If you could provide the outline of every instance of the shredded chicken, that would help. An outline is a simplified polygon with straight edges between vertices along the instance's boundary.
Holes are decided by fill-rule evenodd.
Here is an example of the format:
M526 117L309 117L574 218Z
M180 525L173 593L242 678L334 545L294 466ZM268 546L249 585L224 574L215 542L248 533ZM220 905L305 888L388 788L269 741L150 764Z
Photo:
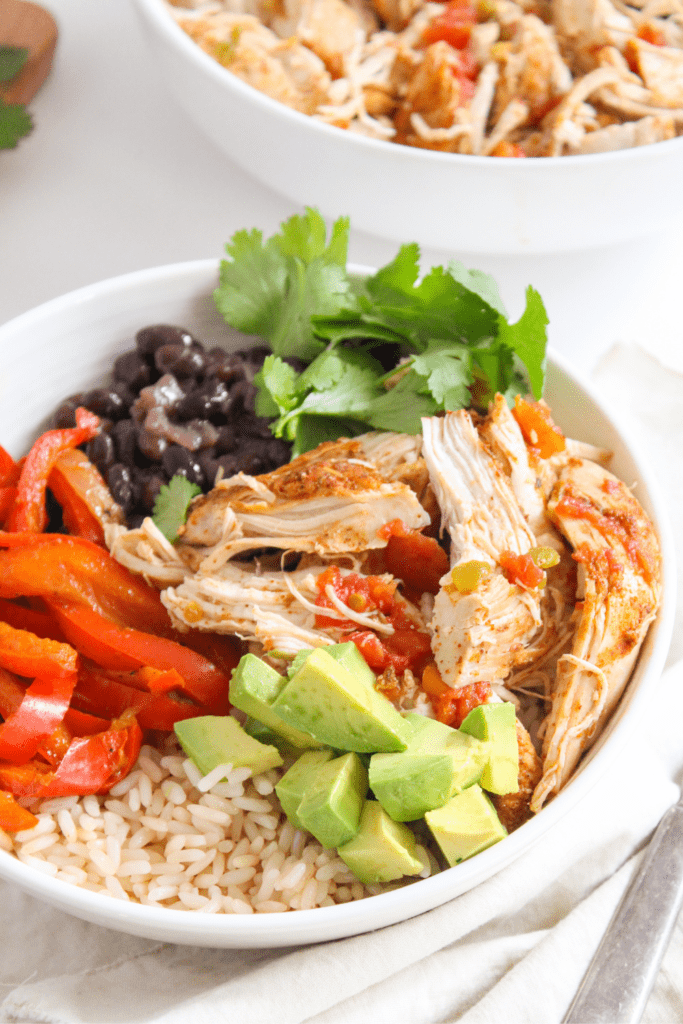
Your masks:
M405 668L390 660L378 672L376 687L400 709L435 716L437 704L423 685L425 663L459 699L482 683L489 700L510 700L516 705L519 764L518 792L494 798L501 819L509 830L518 827L566 784L619 701L659 602L659 550L651 523L627 487L605 468L611 453L558 435L560 450L543 459L501 395L496 396L486 417L465 410L423 419L423 437L377 432L324 444L275 471L256 477L238 473L194 501L178 541L169 543L150 518L134 531L112 522L106 529L106 541L115 558L158 588L175 628L236 635L261 656L280 666L299 651L354 639L363 653L388 651L392 642L420 645L422 659ZM392 531L405 543L420 539L422 557L442 531L437 576L450 561L449 571L423 593L402 594L401 561L387 572ZM508 555L521 559L540 547L557 555L541 586L524 586L501 565ZM459 588L453 573L472 562L482 571L471 587ZM510 0L507 13L514 21L515 5ZM429 527L431 541L418 537Z
M571 650L558 660L551 707L543 734L543 776L533 795L532 810L538 810L549 795L557 793L572 773L582 753L592 744L621 696L658 605L660 589L659 547L649 520L624 483L595 463L576 459L567 464L547 507L557 526L570 543L580 567L580 615Z
M493 0L485 5L460 5L454 21L446 5L426 0L196 0L171 0L169 8L183 29L212 57L252 86L287 105L327 123L371 137L438 151L491 156L549 156L594 153L661 142L683 133L683 9L680 0L555 0L551 3L532 3L527 0Z

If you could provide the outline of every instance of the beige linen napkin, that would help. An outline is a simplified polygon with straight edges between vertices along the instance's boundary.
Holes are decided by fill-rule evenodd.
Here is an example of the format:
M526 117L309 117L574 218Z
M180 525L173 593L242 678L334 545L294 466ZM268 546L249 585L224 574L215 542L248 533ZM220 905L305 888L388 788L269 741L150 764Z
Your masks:
M635 737L591 792L534 847L498 875L447 904L410 921L369 934L311 947L276 950L213 950L162 944L130 937L73 919L6 885L0 885L0 923L5 937L0 973L6 996L0 1008L0 1020L57 1024L214 1024L230 1021L245 1024L433 1024L458 1021L462 1024L559 1024L636 865L640 848L679 791L673 780L683 766L679 724L683 710L683 663L673 663L661 681L655 702L667 711L660 715L654 706ZM673 416L683 417L683 381L635 348L616 347L601 363L594 377L605 397L633 416L641 441L667 466L665 481L673 492L683 457L670 433ZM683 525L674 503L674 527Z

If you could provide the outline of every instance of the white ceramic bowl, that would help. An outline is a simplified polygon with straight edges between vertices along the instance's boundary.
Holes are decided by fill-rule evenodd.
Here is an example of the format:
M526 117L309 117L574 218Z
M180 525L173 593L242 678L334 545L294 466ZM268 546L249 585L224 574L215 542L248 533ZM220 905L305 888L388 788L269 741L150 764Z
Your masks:
M252 88L204 53L176 24L162 0L135 0L152 56L169 89L193 121L234 161L261 182L299 204L317 206L328 219L349 213L353 228L393 241L416 241L426 248L462 253L511 254L557 253L609 245L665 229L677 215L683 218L683 138L607 154L535 159L493 158L439 153L366 138L322 123L289 108Z
M395 891L348 904L284 914L243 916L191 914L119 901L55 880L0 850L0 876L36 896L76 916L113 929L158 940L215 947L264 947L313 943L365 932L413 917L467 891L505 867L531 847L594 786L639 721L663 667L670 639L675 601L675 573L673 547L663 507L646 465L595 395L555 357L550 362L546 394L556 418L569 435L613 449L613 470L631 484L638 481L637 495L655 522L663 545L665 578L663 606L649 633L627 692L604 735L566 789L535 817L498 844L458 866ZM230 345L239 336L227 330L211 297L219 277L216 259L161 267L131 274L86 287L41 306L0 327L3 367L0 386L0 443L17 456L25 451L60 401L78 389L93 386L109 368L114 355L130 345L137 329L161 321L185 326L206 343Z

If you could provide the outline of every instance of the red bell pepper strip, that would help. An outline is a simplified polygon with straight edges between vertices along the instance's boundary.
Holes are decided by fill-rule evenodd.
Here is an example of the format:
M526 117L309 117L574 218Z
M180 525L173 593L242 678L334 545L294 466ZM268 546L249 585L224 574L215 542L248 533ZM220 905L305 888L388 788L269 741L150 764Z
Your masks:
M26 531L39 533L45 530L48 520L45 504L45 494L50 473L61 452L68 448L74 448L96 436L100 428L100 421L97 416L80 406L75 412L76 428L46 431L34 444L27 457L19 478L17 496L8 524L10 530L19 532Z
M11 673L4 669L0 668L0 716L4 719L6 719L19 708L26 692L26 685L22 685L16 677Z
M63 520L69 534L83 538L104 546L104 522L109 521L122 521L122 513L100 473L80 449L69 449L60 454L50 473L48 483L54 497L62 509Z
M226 704L230 678L215 665L200 654L175 641L138 630L119 627L89 607L73 602L52 598L47 603L67 639L85 656L105 668L116 670L136 669L146 666L161 670L176 669L182 679L181 692L200 704L213 708Z
M58 597L87 604L120 625L134 628L142 625L151 632L169 635L174 631L157 591L116 561L107 550L87 540L60 534L13 533L0 531L0 550L0 567L0 598L11 599L23 596Z
M0 724L0 759L16 764L24 763L36 754L43 743L50 738L54 731L62 722L69 705L76 679L76 672L69 676L36 678L26 690L21 705Z
M64 642L64 638L56 623L50 614L0 598L0 620L18 629L26 630L40 637Z
M38 824L38 819L32 812L18 804L14 796L8 792L0 789L0 827L6 832L17 832L32 828Z
M77 671L78 653L70 645L49 639L41 638L26 630L17 629L0 620L0 666L20 676L32 678L39 677L69 677Z
M17 494L17 488L13 486L0 487L0 523L5 524L14 506Z
M0 764L0 788L10 791L16 797L34 797L40 799L71 795L85 795L95 793L106 793L114 784L125 776L137 759L142 741L142 731L133 717L112 723L111 728L95 735L73 738L58 768L51 769L34 760L22 765L10 765Z
M170 731L176 722L206 714L208 709L186 699L168 694L154 694L126 684L124 674L114 675L87 664L81 668L72 701L75 706L86 712L93 711L115 718L127 711L133 712L142 729Z
M0 487L4 487L16 482L15 476L18 479L16 472L17 464L10 454L0 445Z

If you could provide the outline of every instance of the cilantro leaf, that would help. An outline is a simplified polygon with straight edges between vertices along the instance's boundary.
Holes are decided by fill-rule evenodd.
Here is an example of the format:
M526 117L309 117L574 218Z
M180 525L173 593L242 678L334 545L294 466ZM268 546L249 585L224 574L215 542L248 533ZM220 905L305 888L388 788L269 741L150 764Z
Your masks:
M517 355L526 368L534 397L537 401L542 396L546 365L546 327L549 322L545 308L539 294L533 287L529 286L526 293L526 308L517 324L510 325L502 316L498 327L498 340Z
M421 417L434 415L439 409L439 405L424 386L424 379L410 369L396 385L381 393L376 397L369 407L366 418L368 424L376 429L417 434L421 433Z
M310 361L323 350L324 344L314 333L311 317L335 315L356 303L346 270L346 260L349 224L344 217L336 221L327 245L325 223L317 211L307 208L305 215L292 217L281 225L281 232L264 242L259 230L237 232L226 246L228 259L221 262L219 286L214 293L215 304L230 325L247 334L258 335L268 341L274 354Z
M195 496L201 493L201 488L180 475L173 476L168 484L162 486L155 501L152 518L155 524L168 541L172 543L177 539L180 527L185 521L190 503Z
M346 274L349 222L343 217L334 223L329 239L323 219L315 209L309 209L283 223L280 232L265 242L260 232L238 232L226 248L229 258L221 264L221 283L215 294L217 305L232 326L267 339L272 350L256 380L258 413L275 417L272 428L275 435L293 441L296 455L328 439L373 428L418 433L422 417L471 405L484 409L497 391L510 401L516 393L531 390L536 398L541 396L544 378L547 316L539 295L532 287L527 290L525 311L516 324L509 324L496 282L489 275L454 262L421 275L418 244L402 245L394 259L366 280ZM308 364L299 375L286 360L291 356Z
M28 59L29 52L27 48L5 45L0 45L0 82L8 82L18 74Z
M16 147L20 139L30 133L33 127L33 122L23 105L15 104L6 104L0 99L0 149L7 149Z

